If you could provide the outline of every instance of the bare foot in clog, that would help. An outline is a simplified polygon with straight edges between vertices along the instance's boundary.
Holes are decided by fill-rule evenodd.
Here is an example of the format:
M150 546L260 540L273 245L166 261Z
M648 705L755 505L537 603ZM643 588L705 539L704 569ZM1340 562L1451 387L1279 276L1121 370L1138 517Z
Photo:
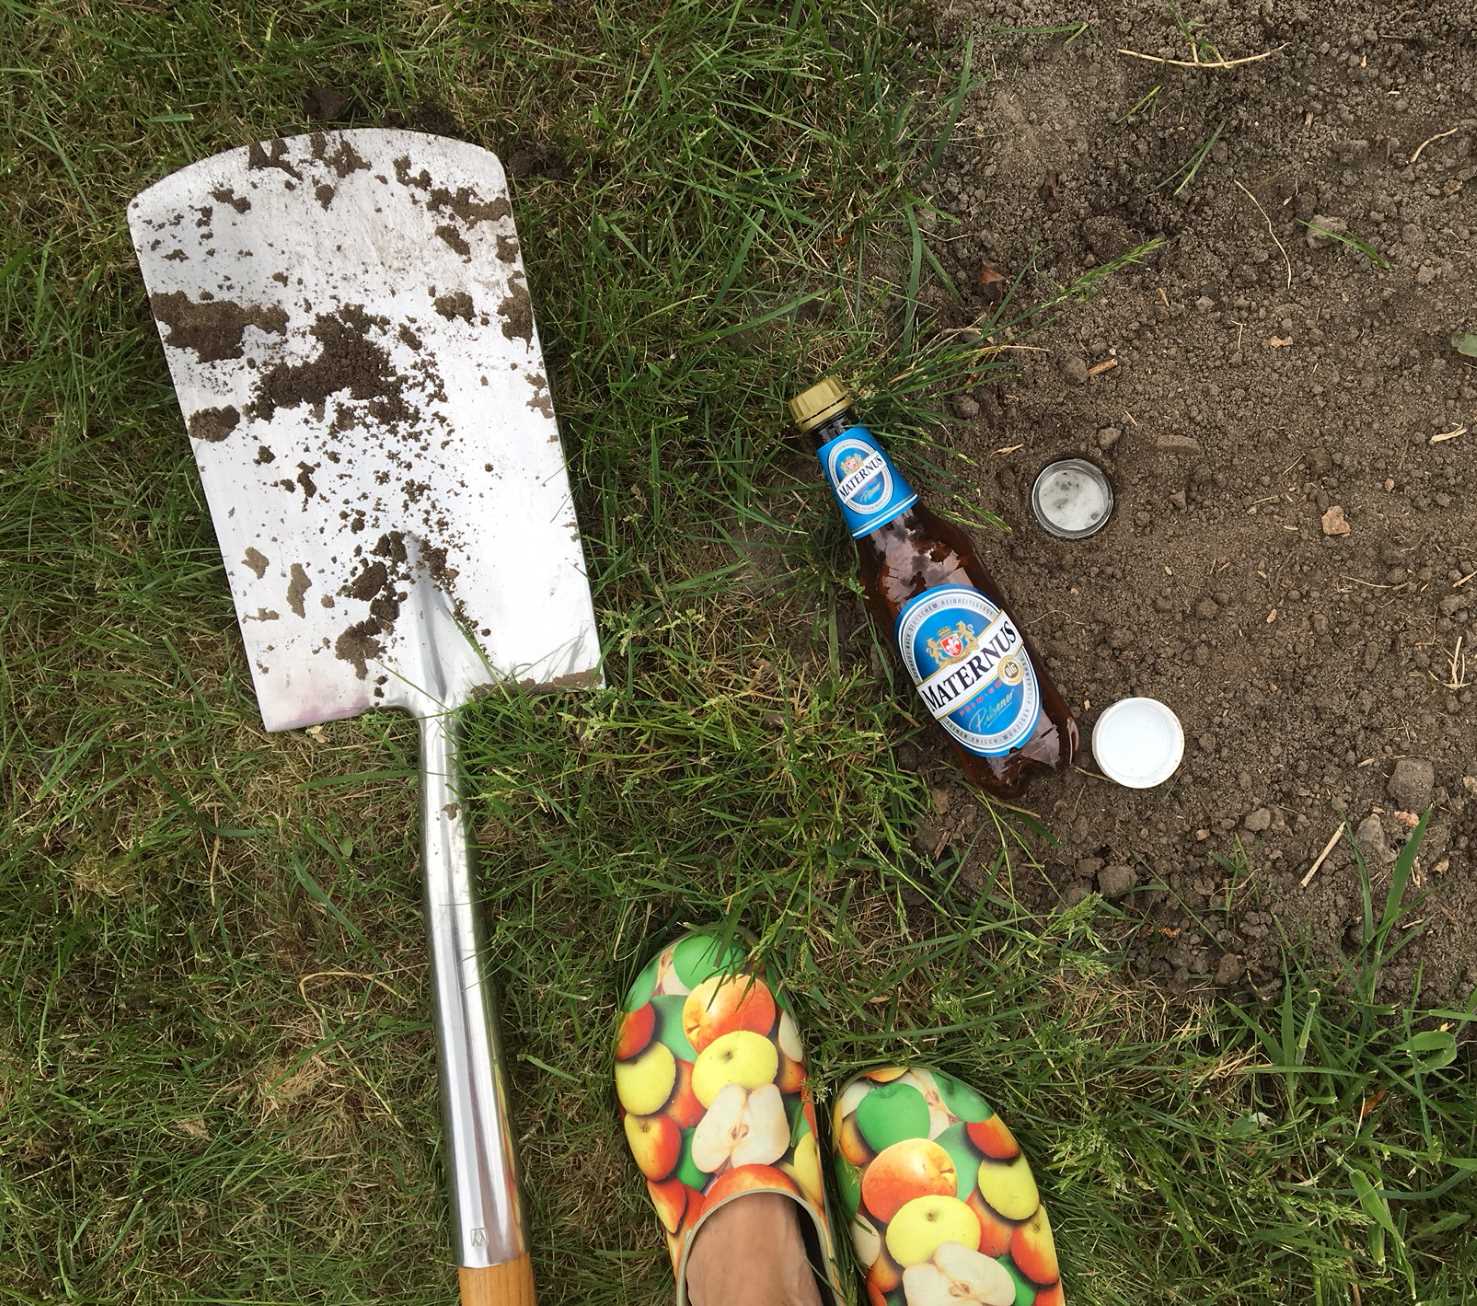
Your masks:
M823 1183L814 1109L807 1081L803 1043L786 1000L767 977L747 969L745 948L709 933L694 933L666 946L644 969L627 994L617 1033L614 1074L624 1131L666 1234L681 1306L815 1306L843 1301Z
M689 1306L822 1306L822 1292L809 1258L798 1211L793 1200L775 1193L755 1193L727 1203L705 1220L692 1245L685 1271Z

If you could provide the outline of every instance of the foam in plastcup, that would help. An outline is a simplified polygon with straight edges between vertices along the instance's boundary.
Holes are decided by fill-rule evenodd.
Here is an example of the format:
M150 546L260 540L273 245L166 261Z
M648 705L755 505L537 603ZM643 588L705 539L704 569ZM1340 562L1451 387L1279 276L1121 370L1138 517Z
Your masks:
M1066 459L1048 465L1038 476L1032 491L1033 508L1040 524L1051 533L1063 538L1082 538L1095 533L1104 525L1113 508L1112 490L1101 469L1083 459Z
M1183 757L1184 745L1183 729L1175 713L1163 703L1151 698L1133 697L1114 703L1100 717L1093 730L1091 744L1094 757L1103 773L1120 785L1135 788L1150 788L1164 782L1176 771Z

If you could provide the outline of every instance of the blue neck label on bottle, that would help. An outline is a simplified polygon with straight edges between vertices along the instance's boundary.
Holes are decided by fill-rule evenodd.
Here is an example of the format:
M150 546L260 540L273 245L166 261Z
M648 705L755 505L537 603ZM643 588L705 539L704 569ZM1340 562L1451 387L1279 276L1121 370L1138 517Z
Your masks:
M1024 745L1034 732L1042 708L1039 684L1021 633L1007 613L972 586L949 584L929 588L911 598L897 614L896 636L905 667L934 719L965 749L979 756L1000 756Z
M865 536L898 516L916 502L918 496L897 470L884 450L867 428L859 425L850 428L820 447L818 456L850 532L854 538Z

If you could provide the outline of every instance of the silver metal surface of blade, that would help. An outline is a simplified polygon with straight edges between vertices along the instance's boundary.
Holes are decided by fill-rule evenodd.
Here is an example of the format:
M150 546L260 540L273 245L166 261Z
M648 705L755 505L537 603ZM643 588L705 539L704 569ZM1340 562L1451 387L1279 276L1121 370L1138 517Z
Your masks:
M502 166L495 156L472 145L408 131L352 130L289 138L225 152L175 173L139 195L128 209L131 231L217 532L265 726L278 731L390 705L424 710L461 701L476 684L506 678L538 686L600 684L598 641L578 528Z

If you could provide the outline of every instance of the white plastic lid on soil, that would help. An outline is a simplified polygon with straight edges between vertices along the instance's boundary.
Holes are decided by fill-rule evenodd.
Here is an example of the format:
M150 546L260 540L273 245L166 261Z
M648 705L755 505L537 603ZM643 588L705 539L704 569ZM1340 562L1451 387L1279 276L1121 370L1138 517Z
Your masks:
M1103 773L1118 784L1132 788L1151 788L1165 781L1177 770L1184 754L1184 733L1178 717L1167 705L1153 698L1131 697L1114 703L1102 713L1092 731L1091 744L1094 757Z

